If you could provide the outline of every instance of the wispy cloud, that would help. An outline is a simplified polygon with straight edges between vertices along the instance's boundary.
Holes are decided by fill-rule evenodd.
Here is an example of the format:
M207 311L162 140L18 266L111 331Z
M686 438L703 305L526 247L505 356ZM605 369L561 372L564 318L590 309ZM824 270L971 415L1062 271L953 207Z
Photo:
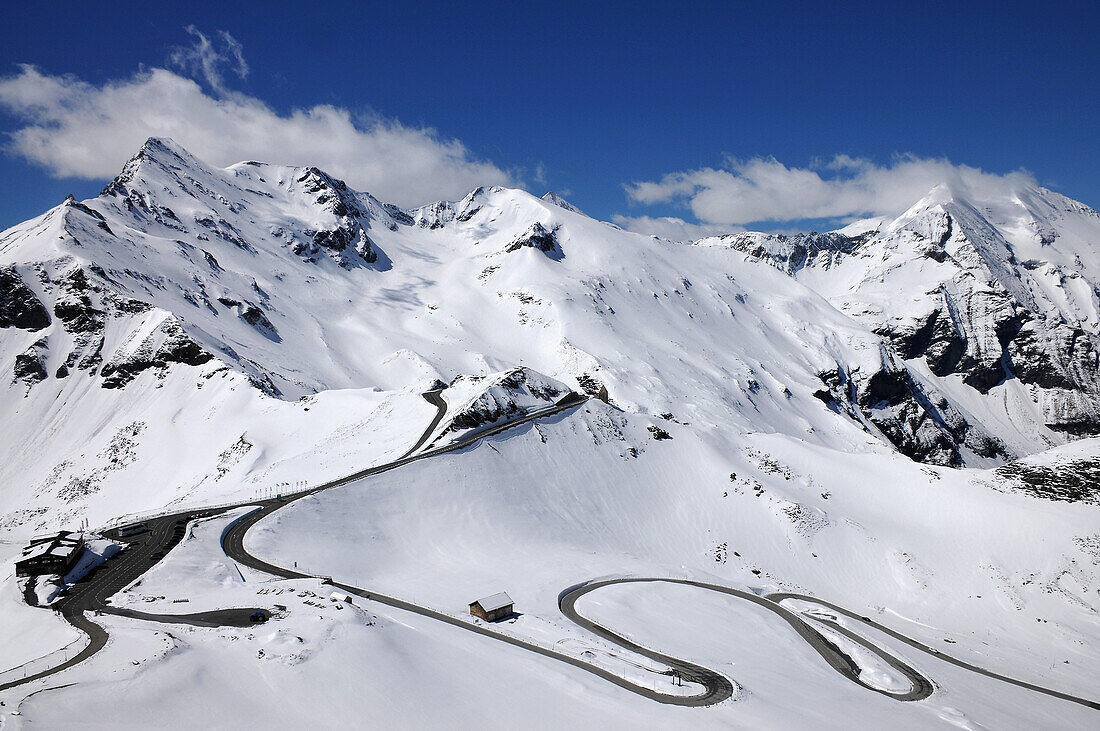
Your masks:
M1023 184L1034 184L1034 178L1024 170L998 175L947 160L901 156L885 167L864 159L840 155L822 164L806 168L789 167L772 158L756 158L744 161L728 159L724 168L706 168L669 174L656 181L636 182L626 186L628 197L635 202L646 204L671 203L686 204L700 221L707 224L741 225L763 222L781 222L811 219L836 219L863 216L900 214L938 184L947 184L956 195L977 201L985 200L1012 190Z
M23 121L10 135L6 150L42 166L55 176L91 179L111 178L150 135L170 137L209 163L226 165L248 159L295 165L315 165L385 200L407 206L460 196L479 185L516 185L515 175L488 161L478 159L462 142L442 136L431 128L406 126L397 120L365 115L334 105L319 105L280 114L255 97L226 89L225 70L243 79L249 71L240 46L228 33L218 32L217 42L190 27L195 44L172 54L173 63L207 83L209 92L193 79L168 69L141 70L130 77L92 85L74 76L47 75L32 66L22 66L16 74L0 79L0 106Z
M225 96L228 92L221 69L225 66L240 79L246 78L249 72L249 67L243 56L243 47L228 31L220 30L216 32L216 40L220 41L220 47L216 47L209 37L200 31L192 24L184 29L195 39L191 46L182 46L172 49L169 58L171 64L185 73L202 77L217 94Z

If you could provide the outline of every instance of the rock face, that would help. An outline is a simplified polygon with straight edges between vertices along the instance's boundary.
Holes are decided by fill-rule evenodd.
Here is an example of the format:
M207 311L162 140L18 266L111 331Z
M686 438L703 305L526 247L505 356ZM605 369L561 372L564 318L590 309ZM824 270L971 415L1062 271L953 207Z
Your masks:
M300 173L295 181L306 194L310 195L317 206L336 217L337 224L330 228L305 231L307 239L293 244L294 253L307 258L316 257L323 251L345 268L357 261L371 263L378 261L378 254L366 232L369 227L370 216L360 205L358 198L343 181L334 178L311 166Z
M173 363L195 366L203 365L214 357L186 335L175 319L166 319L135 348L127 352L120 353L103 365L100 374L103 379L102 384L103 388L121 388L147 369L164 369Z
M1027 459L1012 462L997 468L996 474L1012 486L1038 496L1054 500L1100 504L1100 457L1060 459L1051 464L1038 463Z
M987 399L999 420L1017 423L1008 441L1027 445L1029 428L1017 407L996 407L994 388L1029 400L1042 417L1042 439L1054 444L1060 435L1100 434L1100 324L1097 317L1100 275L1095 249L1100 243L1100 217L1095 211L1047 190L1022 190L1012 202L997 201L980 207L955 197L943 186L893 222L870 222L866 229L791 236L744 233L698 243L729 246L768 263L820 291L836 305L861 320L891 345L899 360L922 365L916 381L933 379L948 401L971 398L958 390L964 387ZM901 451L943 463L957 462L944 438L963 448L967 439L955 429L936 427L942 438L922 439L914 406L908 406L904 429L881 429ZM1027 453L1028 447L1011 448L997 441L978 446L977 453ZM941 417L932 421L940 425L953 422L938 408ZM832 390L839 375L826 375Z
M47 338L42 338L25 351L16 357L13 370L13 380L22 382L31 386L45 379L47 375L44 366L47 349Z
M829 269L855 250L871 236L849 236L837 233L803 233L791 235L745 232L721 238L723 243L757 258L765 260L789 274L793 275L808 267Z
M526 248L530 248L541 252L553 259L561 259L564 255L556 237L556 231L546 229L541 223L536 222L511 242L505 250L508 254Z
M460 377L449 385L444 397L448 402L455 401L456 408L442 434L469 430L527 413L533 410L551 405L570 391L564 384L524 368L518 368L504 373L486 377Z
M46 328L51 322L49 314L32 290L25 284L13 266L0 267L0 328L13 327L32 331Z
M903 363L896 358L888 347L884 347L880 367L867 373L847 371L838 365L836 369L817 374L825 387L814 394L820 400L877 431L905 455L917 461L944 466L958 467L964 464L964 449L985 458L1009 458L1009 452L1003 443L970 423L943 395L917 383Z

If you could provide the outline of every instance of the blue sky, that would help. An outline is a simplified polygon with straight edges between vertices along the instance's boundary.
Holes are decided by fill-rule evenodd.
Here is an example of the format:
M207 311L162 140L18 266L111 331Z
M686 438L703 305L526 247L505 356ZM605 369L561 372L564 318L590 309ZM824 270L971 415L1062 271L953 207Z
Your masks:
M253 157L330 169L354 185L405 205L456 195L478 183L519 184L535 193L556 189L589 214L642 230L666 231L653 217L682 217L687 233L754 227L782 229L900 211L941 178L970 191L1030 178L1096 207L1100 204L1100 43L1100 12L1095 3L842 3L697 3L688 8L669 3L268 3L256 10L224 4L83 3L69 9L26 3L0 29L0 127L6 145L0 157L0 228L38 214L71 192L82 198L96 194L146 135L167 134L216 165Z

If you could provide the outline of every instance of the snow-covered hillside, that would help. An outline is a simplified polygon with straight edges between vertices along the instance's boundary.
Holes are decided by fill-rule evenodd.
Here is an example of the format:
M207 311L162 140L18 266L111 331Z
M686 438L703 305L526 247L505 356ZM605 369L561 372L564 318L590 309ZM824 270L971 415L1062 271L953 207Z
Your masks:
M187 402L177 421L204 400L179 398L203 385L215 406L223 387L264 409L298 413L293 400L340 388L410 392L463 375L482 375L524 365L593 395L601 391L626 411L673 417L703 430L777 431L843 450L876 449L876 439L924 461L952 465L1001 462L1097 429L1097 262L1090 249L1100 227L1096 212L1045 190L982 212L938 189L896 221L850 236L839 233L791 238L746 234L686 246L637 235L588 218L552 193L540 200L518 190L477 189L463 199L402 212L317 170L243 163L224 170L211 168L169 141L151 139L99 197L82 203L72 200L0 236L0 360L6 427L20 437L5 444L3 521L17 523L16 510L45 515L59 506L103 517L90 494L107 485L113 494L150 481L179 495L204 496L195 484L218 469L248 428L227 415L201 434L175 436L182 460L197 467L170 483L149 464L164 436L149 432ZM126 496L136 510L161 505L166 494ZM756 262L759 257L778 265L806 288ZM129 414L138 402L149 419Z
M702 240L699 245L732 247L786 271L890 341L923 389L946 397L952 422L979 425L994 439L977 452L986 457L1019 456L1044 449L1071 436L1100 433L1100 213L1042 187L1024 187L1011 198L973 202L954 197L947 186L939 186L894 221L866 221L836 232L792 237L750 233Z
M30 533L87 519L94 527L125 514L234 501L299 490L465 438L582 393L589 403L469 447L303 499L258 525L245 544L264 557L457 613L473 597L508 589L523 606L515 631L566 644L588 642L560 620L555 599L568 585L606 573L703 577L756 590L796 588L883 617L928 642L949 642L977 665L1084 695L1099 669L1084 649L1098 640L1097 570L1096 439L1072 440L1100 433L1100 215L1047 189L1026 189L1010 200L964 202L940 186L896 220L862 222L837 232L792 237L749 233L677 244L589 218L558 195L480 187L461 199L401 211L318 170L250 162L214 169L169 140L151 138L97 198L63 204L0 235L0 531L11 546ZM420 620L322 611L313 625L315 585L298 578L285 625L263 640L258 659L270 685L251 700L257 727L280 722L262 709L279 697L309 704L308 692L271 664L273 654L319 689L354 657L335 637L369 648L397 686L421 676L441 642L438 707L403 697L381 722L442 724L472 697L499 726L510 710L498 694L457 679L470 653L503 678L550 677L549 684L513 683L524 708L546 712L545 723L654 723L644 700L541 660L531 664ZM749 690L707 718L661 707L659 723L839 724L848 717L885 724L894 706L807 662L793 642L767 634L790 652L790 666L747 636L722 630L723 645L695 649ZM168 644L203 648L184 657L144 635L141 622L113 618L110 630L128 639L88 661L71 696L118 724L89 682L131 650L156 670L131 676L144 700L209 693L215 707L230 701L194 677L240 658L239 634L191 632ZM260 577L233 567L215 545L221 524L184 544L118 603L171 604L173 590L216 607L261 602ZM1061 707L1048 697L1032 704L993 682L928 665L941 690L902 720L911 727L936 719L1002 725L1017 717L1048 726ZM684 633L655 626L640 589L607 589L606 619L659 644L684 642ZM790 687L804 687L820 711L792 711ZM56 620L20 609L11 634ZM369 711L350 687L333 706L345 713ZM28 700L29 715L65 725L55 708ZM679 589L659 595L689 616L692 595ZM5 666L20 664L35 649L13 641ZM631 663L603 646L592 651L616 668ZM726 605L708 601L697 621L710 623ZM751 669L730 668L747 642ZM18 601L11 578L0 587L8 604Z

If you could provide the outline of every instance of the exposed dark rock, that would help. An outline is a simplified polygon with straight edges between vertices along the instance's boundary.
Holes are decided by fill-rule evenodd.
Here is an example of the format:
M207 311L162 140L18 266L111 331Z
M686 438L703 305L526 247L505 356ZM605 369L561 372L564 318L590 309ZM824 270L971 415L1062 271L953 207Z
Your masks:
M397 224L406 225L415 225L415 219L405 211L392 204L383 204L383 208Z
M110 304L110 310L114 312L128 314L139 314L147 312L153 309L153 305L146 302L126 297L119 297L108 293L104 296L104 300Z
M315 167L309 167L302 170L297 179L307 193L318 195L316 200L337 216L362 215L358 202L344 181L335 178Z
M667 431L656 425L649 425L647 429L656 441L673 439Z
M249 374L249 380L250 384L269 396L275 398L280 398L282 393L272 380L269 374L263 373L257 374Z
M51 323L49 313L33 292L20 277L13 266L0 267L0 328L13 327L31 331L43 329Z
M521 389L525 387L532 395L544 400L550 401L566 393L549 384L541 384L537 382L530 381L527 376L527 371L522 368L518 368L501 380L501 385L513 389Z
M904 370L887 370L883 369L874 373L862 384L857 393L857 402L860 406L865 408L884 403L894 406L910 396L914 387L908 372Z
M509 392L519 392L524 390L538 398L548 402L552 402L568 393L548 383L529 378L527 370L523 368L517 368L502 378L498 385L504 389L491 388L462 411L454 415L445 433L460 429L470 429L522 413L522 410ZM472 380L481 380L481 377L471 377Z
M344 225L335 229L327 231L318 231L314 233L312 238L315 245L337 251L344 251L347 247L353 243L358 233L351 225Z
M203 250L204 259L213 272L222 272L224 270L214 256L210 252Z
M556 231L547 229L540 223L536 222L523 233L516 238L504 250L509 253L517 251L523 248L532 248L547 254L552 258L561 258L563 254L556 238Z
M722 241L731 247L764 261L787 273L792 274L807 266L821 266L829 268L854 251L868 239L867 235L851 237L836 233L812 233L789 235L778 234L735 234L722 237Z
M503 403L493 400L492 404L484 404L479 401L454 416L451 421L451 425L448 430L465 429L471 429L497 421L502 418L520 413L520 407L510 400Z
M1039 465L1021 461L1009 463L997 469L996 474L1016 488L1045 499L1060 501L1100 504L1100 457L1091 459L1067 460L1051 465Z
M231 224L222 218L207 214L195 216L195 222L215 235L241 249L255 254L255 248L243 239L239 231Z
M1098 349L1093 337L1083 330L1059 323L1046 328L1041 321L1031 320L1023 325L1008 347L1014 373L1022 382L1046 388L1083 389L1100 384L1100 373L1098 369Z
M113 359L104 365L100 373L103 378L102 384L104 388L122 388L141 373L151 368L164 368L173 363L195 366L202 365L214 357L188 336L173 318L165 321L152 333L129 356Z
M927 392L917 384L904 366L885 355L881 368L869 375L857 373L851 374L840 367L817 375L826 387L812 394L833 409L874 427L900 452L917 461L946 466L959 467L963 463L961 448L965 446L981 456L994 458L1011 456L1001 442L973 426L940 394Z
M249 303L244 303L239 314L240 318L269 338L277 341L281 340L275 327L261 308L255 304Z
M66 331L76 334L89 334L101 331L104 323L104 312L93 305L90 295L94 290L83 268L75 268L63 276L58 283L60 290L59 296L54 305L54 315L61 320Z
M584 393L605 402L609 402L609 394L605 385L601 382L588 374L581 374L577 376L578 384Z
M114 232L110 228L102 214L87 206L75 200L74 196L70 195L66 198L65 203L70 210L78 211L92 218L95 222L95 226L109 234L114 236Z
M900 356L906 360L923 356L933 373L941 377L953 373L966 350L966 341L951 318L950 312L947 308L935 309L915 328L910 330L902 329L895 330L879 329L876 334L890 339Z
M47 339L43 337L15 358L13 372L13 381L21 381L30 386L44 380L47 376L44 365L47 354Z
M923 358L935 376L959 375L965 383L983 395L1013 376L1028 386L1047 427L1075 435L1100 433L1100 373L1097 363L1100 338L1062 321L1051 322L1036 306L1025 273L1047 266L1041 262L1017 262L1011 246L976 212L960 207L958 211L933 208L902 230L884 234L929 260L950 264L954 271L931 295L933 306L917 319L874 323L875 333L889 341L902 359ZM836 234L779 235L747 233L724 236L720 241L793 275L810 266L826 270L848 256L862 256L860 246L875 239L874 232L852 237ZM904 388L899 380L880 373L864 384L857 407L864 410L877 401L884 401L895 413L891 423L905 423L910 432L919 409L908 407L901 413L895 395ZM999 455L1006 451L1000 442L968 429L965 444L979 454ZM847 397L831 388L818 391L814 396L844 411ZM889 424L881 430L897 445L902 433ZM1040 241L1053 240L1054 231L1038 230Z
M362 262L373 264L379 260L378 251L366 233L371 218L361 205L357 196L343 181L333 178L316 168L306 168L297 179L307 193L316 195L316 203L338 218L337 225L330 229L305 231L308 241L298 240L281 229L273 231L273 235L288 239L295 254L312 261L323 252L345 269Z

